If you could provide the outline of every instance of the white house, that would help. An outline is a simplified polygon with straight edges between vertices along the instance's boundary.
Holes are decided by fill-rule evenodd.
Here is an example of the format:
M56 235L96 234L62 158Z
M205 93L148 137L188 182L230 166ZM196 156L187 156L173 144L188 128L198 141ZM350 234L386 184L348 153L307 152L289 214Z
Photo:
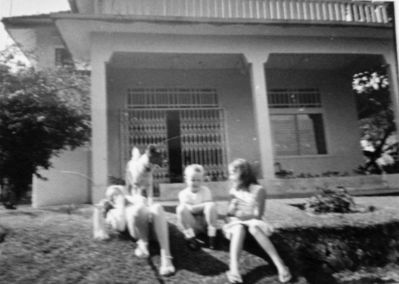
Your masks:
M298 173L317 175L330 171L350 174L362 161L356 107L351 85L353 74L383 64L387 65L393 78L397 78L395 39L391 11L388 3L376 2L331 0L70 0L71 12L5 18L3 21L10 35L27 50L34 50L37 66L49 66L60 63L71 54L75 62L89 62L91 67L92 134L91 151L81 149L55 160L55 168L43 174L50 177L48 182L38 181L34 184L34 206L70 202L95 202L101 198L110 177L123 178L125 165L133 144L143 148L150 143L159 144L169 161L155 172L157 182L165 184L182 182L182 171L185 165L196 162L204 165L211 180L217 183L226 179L226 165L232 158L241 157L259 164L261 177L264 183L271 186L276 183L275 166ZM391 96L398 110L398 80L391 80ZM162 190L168 190L168 185L162 185Z

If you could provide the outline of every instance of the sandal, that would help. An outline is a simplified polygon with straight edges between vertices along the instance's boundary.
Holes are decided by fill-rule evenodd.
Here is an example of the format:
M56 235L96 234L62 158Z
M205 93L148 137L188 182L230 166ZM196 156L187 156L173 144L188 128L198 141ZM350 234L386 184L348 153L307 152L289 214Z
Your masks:
M195 237L187 239L186 238L186 243L187 247L191 250L196 251L200 249L200 246L198 242L195 238Z
M229 282L229 283L234 284L239 284L243 283L243 282L242 278L240 274L230 273L232 272L228 271L226 273L227 278Z
M279 274L278 278L280 283L287 283L291 281L292 277L292 276L287 266L285 269L285 272L281 274Z

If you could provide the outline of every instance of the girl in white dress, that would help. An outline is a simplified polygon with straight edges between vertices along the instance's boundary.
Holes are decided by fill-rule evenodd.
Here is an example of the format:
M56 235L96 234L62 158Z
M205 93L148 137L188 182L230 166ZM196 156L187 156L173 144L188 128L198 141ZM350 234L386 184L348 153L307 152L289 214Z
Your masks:
M263 220L265 207L265 202L266 192L258 183L256 176L249 162L243 159L238 159L229 164L229 178L233 184L230 194L232 198L228 209L229 223L224 226L223 230L226 236L230 241L230 259L229 270L227 273L227 277L230 283L242 283L242 278L239 271L239 256L241 252L246 234L248 231L270 257L277 268L280 282L285 283L289 282L292 278L289 270L279 255L269 238L273 231L272 226Z

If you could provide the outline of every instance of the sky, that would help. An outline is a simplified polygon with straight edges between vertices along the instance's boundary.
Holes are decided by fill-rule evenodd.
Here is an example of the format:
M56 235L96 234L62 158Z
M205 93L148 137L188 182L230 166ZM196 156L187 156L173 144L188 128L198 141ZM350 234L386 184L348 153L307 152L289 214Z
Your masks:
M60 11L64 11L69 10L69 5L67 0L0 0L0 19L4 17L39 14ZM0 23L0 50L2 50L8 45L13 43L11 39L6 32L2 23Z

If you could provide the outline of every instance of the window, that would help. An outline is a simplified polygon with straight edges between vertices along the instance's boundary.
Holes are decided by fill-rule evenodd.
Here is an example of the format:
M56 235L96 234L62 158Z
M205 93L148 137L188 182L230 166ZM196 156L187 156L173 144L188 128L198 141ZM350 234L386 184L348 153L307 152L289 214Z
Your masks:
M55 51L55 65L58 66L68 66L73 65L72 55L70 53L67 49L63 48L56 48Z
M276 91L272 90L268 92L269 100L269 105L271 116L271 124L273 135L274 145L274 149L277 156L317 155L326 154L327 152L325 139L322 113L320 95L318 91L314 89L294 90L281 89Z

